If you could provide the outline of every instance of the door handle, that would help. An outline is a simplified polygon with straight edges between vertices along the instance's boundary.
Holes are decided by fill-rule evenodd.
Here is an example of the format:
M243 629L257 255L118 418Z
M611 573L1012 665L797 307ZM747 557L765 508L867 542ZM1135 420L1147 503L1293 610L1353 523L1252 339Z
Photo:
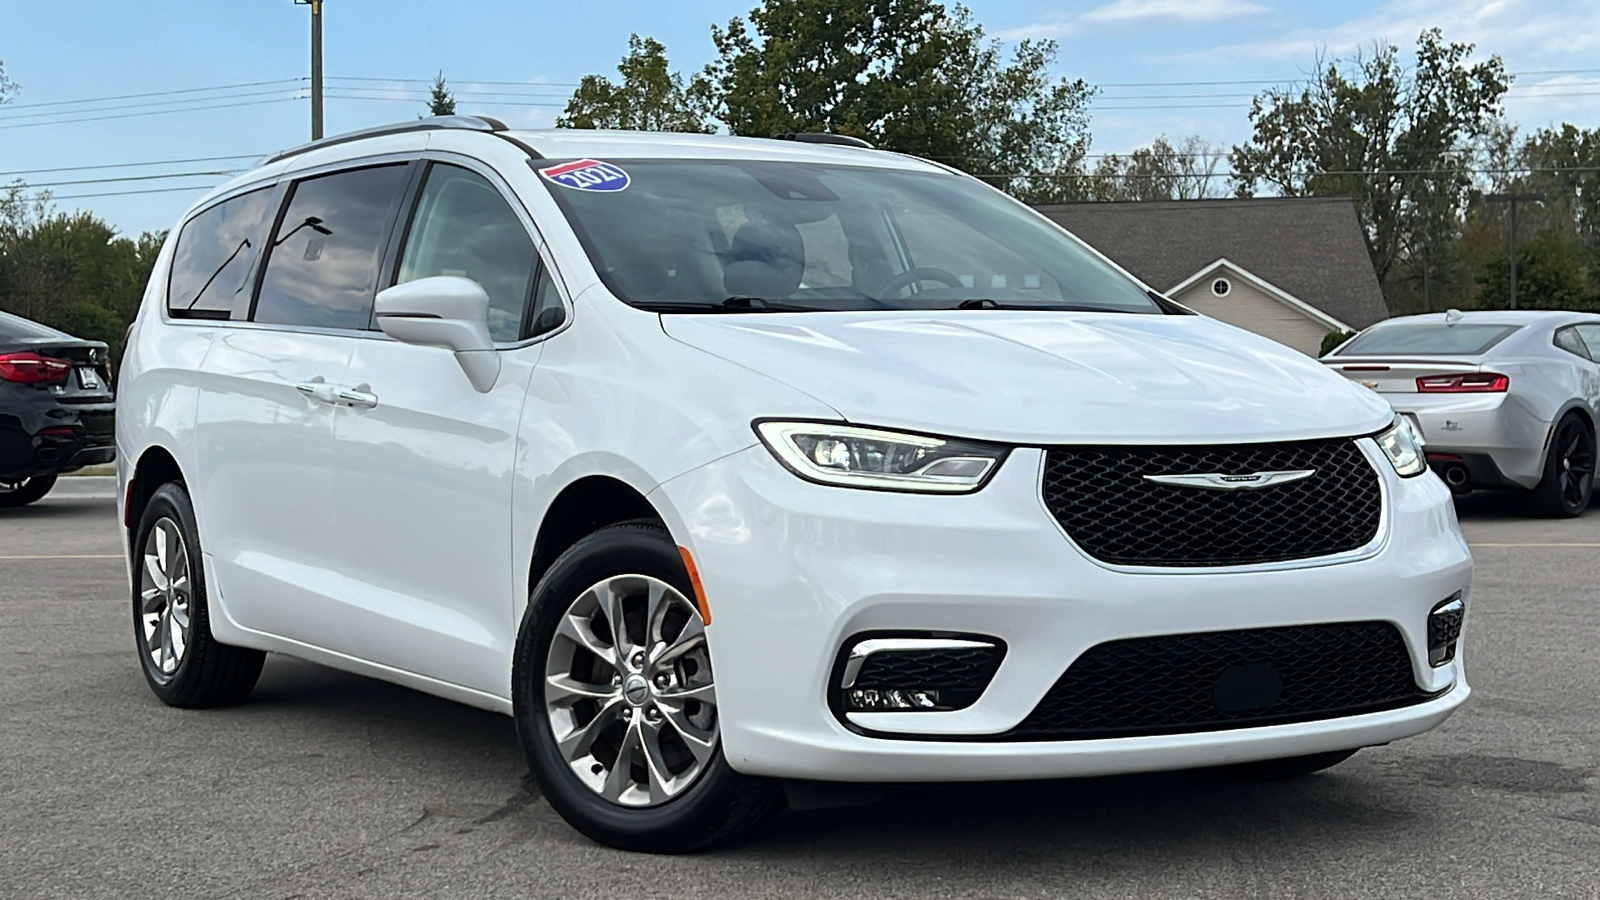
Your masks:
M368 385L361 385L354 389L340 389L337 393L338 401L349 406L368 409L376 407L378 403L378 398L376 394L364 389Z
M310 382L296 385L297 390L310 399L331 404L337 402L339 398L337 388L323 381L320 376Z

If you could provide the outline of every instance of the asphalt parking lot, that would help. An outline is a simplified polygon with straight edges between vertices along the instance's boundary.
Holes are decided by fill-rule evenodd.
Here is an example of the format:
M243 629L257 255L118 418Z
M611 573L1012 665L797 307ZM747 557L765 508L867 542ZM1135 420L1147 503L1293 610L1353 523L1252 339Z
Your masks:
M1364 752L1328 773L1289 783L1246 784L1202 772L1064 782L897 789L872 806L788 814L750 842L707 855L670 858L624 854L595 845L569 830L529 783L509 719L290 659L273 656L250 703L224 711L186 712L163 708L146 689L133 654L110 481L71 478L36 507L0 512L0 897L398 897L403 896L714 897L1596 897L1600 887L1600 507L1575 521L1526 520L1499 496L1469 496L1460 511L1479 564L1466 653L1475 695L1462 711L1430 735Z

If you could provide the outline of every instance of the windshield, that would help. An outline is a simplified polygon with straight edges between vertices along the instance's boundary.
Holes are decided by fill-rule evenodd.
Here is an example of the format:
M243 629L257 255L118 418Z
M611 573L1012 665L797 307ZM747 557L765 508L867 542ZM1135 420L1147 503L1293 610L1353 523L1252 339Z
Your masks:
M1338 355L1475 355L1485 352L1520 327L1494 324L1447 324L1437 322L1386 326L1370 330L1358 336L1338 351Z
M1026 308L1161 313L1161 308L1143 289L1024 206L975 181L952 174L804 163L700 160L631 160L542 162L536 164L608 289L625 303L657 311L872 310Z

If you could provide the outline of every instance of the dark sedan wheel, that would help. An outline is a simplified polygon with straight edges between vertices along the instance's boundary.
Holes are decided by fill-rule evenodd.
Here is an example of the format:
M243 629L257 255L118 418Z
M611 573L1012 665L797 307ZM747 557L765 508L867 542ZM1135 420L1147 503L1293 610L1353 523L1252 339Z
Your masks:
M1547 454L1544 475L1530 497L1533 510L1540 515L1559 518L1577 517L1587 508L1594 485L1596 454L1596 440L1594 432L1580 416L1570 413L1558 422Z
M191 501L182 484L169 482L156 490L144 510L132 547L135 567L132 602L135 636L144 674L153 692L167 705L185 708L213 707L241 702L253 689L263 667L264 652L222 644L211 635L203 567Z
M11 480L0 478L0 508L11 508L24 506L42 499L53 487L57 479L57 475L49 474Z

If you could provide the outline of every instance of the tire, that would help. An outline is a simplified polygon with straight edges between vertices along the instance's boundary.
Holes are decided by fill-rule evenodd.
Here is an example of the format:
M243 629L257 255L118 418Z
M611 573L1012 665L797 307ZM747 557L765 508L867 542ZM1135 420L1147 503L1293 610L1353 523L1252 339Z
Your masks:
M677 548L662 525L646 520L607 526L583 538L558 558L534 590L519 633L513 664L513 704L517 730L531 770L549 803L569 824L593 840L622 850L680 854L726 843L758 827L783 809L784 795L777 782L740 775L729 766L722 752L710 663L692 588ZM606 610L622 609L623 636L614 636Z
M1307 776L1339 764L1353 756L1359 750L1332 751L1295 757L1265 760L1225 767L1222 771L1234 777L1252 780L1284 780Z
M1553 518L1572 518L1581 515L1588 506L1594 485L1596 453L1596 440L1594 432L1586 421L1576 413L1569 413L1559 421L1553 433L1541 480L1528 497L1530 511L1536 515Z
M221 644L212 635L209 623L208 601L192 504L182 483L170 482L159 487L145 506L132 546L135 560L132 594L134 635L143 673L152 691L166 705L182 708L204 708L229 705L243 701L253 691L266 657L262 651Z
M57 478L56 474L30 476L16 481L0 480L0 508L13 508L25 506L42 499L55 485Z

